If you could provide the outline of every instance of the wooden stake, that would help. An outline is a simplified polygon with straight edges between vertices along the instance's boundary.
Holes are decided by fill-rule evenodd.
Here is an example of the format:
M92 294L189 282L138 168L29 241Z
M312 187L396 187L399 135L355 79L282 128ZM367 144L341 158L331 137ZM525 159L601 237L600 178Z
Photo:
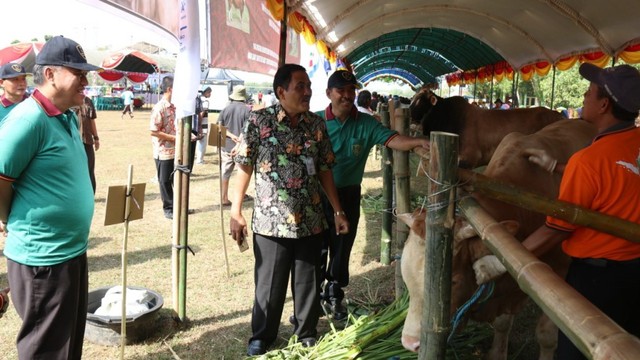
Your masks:
M424 278L425 299L423 306L421 344L418 358L422 360L428 360L444 359L446 354L446 341L450 328L449 324L450 312L453 230L455 211L456 176L458 153L458 135L449 133L437 132L431 132L431 160L428 167L430 181L427 194L427 225L425 253Z

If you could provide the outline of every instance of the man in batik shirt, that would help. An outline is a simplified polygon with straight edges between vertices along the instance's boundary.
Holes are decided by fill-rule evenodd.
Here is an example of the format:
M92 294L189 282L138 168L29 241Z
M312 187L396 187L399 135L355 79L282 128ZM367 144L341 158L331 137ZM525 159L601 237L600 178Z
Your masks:
M293 64L285 64L275 74L273 88L280 103L251 113L246 123L235 160L239 168L231 211L231 234L240 245L245 239L247 230L246 222L241 212L243 199L254 169L256 174L256 199L252 222L254 255L256 259L254 271L255 285L255 296L252 315L252 334L247 351L248 355L257 355L265 353L268 346L276 340L287 291L289 276L291 272L295 316L294 333L305 347L315 345L317 332L316 327L321 310L319 301L320 273L320 253L323 232L327 226L322 207L321 194L323 189L335 211L335 232L348 233L348 223L338 200L331 169L335 159L323 119L309 111L309 103L311 96L311 84L304 67Z

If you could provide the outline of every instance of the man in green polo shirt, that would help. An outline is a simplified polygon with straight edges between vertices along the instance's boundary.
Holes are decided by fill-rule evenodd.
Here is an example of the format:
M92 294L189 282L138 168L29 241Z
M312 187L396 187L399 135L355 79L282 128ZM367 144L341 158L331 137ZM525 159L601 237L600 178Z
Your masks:
M22 65L15 63L8 63L0 67L0 86L4 89L4 93L0 98L0 125L3 119L15 106L26 98L27 82L26 77L31 74L26 73L25 69Z
M396 150L408 151L416 147L430 148L428 139L405 136L386 128L372 116L358 111L354 103L356 96L355 91L359 86L354 75L347 70L338 70L329 77L326 94L332 103L324 110L317 113L325 119L328 132L336 158L336 163L332 170L340 201L350 224L349 234L336 234L330 231L326 233L323 251L323 269L326 282L321 295L323 301L328 303L335 320L345 319L348 313L342 303L344 296L343 288L349 284L349 262L350 254L355 238L360 214L361 184L368 155L373 145L380 144ZM329 223L329 229L333 228L334 215L331 206L325 206L325 214Z
M88 273L87 260L88 236L94 209L94 195L87 168L87 159L79 131L76 115L69 108L82 105L84 97L83 91L87 83L87 72L99 68L88 63L81 46L74 41L57 35L48 41L37 56L33 72L37 88L31 97L17 105L4 120L0 130L0 232L7 232L4 254L7 259L7 270L11 299L22 323L17 339L18 359L81 359L88 300Z

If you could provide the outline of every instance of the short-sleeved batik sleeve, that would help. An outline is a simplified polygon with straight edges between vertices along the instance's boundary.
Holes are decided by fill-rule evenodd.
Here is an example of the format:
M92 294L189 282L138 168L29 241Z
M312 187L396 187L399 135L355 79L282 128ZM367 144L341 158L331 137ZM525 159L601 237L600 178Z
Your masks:
M335 155L333 151L329 136L324 122L320 122L317 130L321 135L321 139L317 145L319 150L319 154L320 162L318 166L319 171L326 171L332 168L335 163Z
M255 164L261 139L261 131L257 121L256 113L251 112L244 126L240 143L238 143L236 155L234 157L234 162L243 165L253 166Z

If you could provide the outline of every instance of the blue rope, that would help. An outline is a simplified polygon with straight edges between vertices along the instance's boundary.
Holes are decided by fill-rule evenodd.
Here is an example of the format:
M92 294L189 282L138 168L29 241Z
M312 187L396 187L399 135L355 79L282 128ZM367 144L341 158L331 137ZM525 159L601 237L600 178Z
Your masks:
M452 328L447 340L447 343L450 343L452 339L455 334L458 327L462 321L466 314L469 309L476 303L482 303L489 299L493 293L496 284L492 281L481 285L479 287L470 299L459 308L456 311L451 320L451 328Z

